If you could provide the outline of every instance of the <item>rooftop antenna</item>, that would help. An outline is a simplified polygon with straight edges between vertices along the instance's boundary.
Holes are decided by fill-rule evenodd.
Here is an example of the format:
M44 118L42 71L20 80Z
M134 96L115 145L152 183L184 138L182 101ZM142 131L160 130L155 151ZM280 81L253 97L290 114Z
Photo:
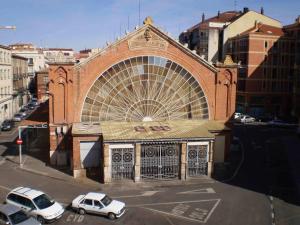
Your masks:
M129 28L130 24L129 26L130 22L130 16L128 15L127 28L128 32L129 30Z
M139 1L139 27L141 25L140 22L140 0Z

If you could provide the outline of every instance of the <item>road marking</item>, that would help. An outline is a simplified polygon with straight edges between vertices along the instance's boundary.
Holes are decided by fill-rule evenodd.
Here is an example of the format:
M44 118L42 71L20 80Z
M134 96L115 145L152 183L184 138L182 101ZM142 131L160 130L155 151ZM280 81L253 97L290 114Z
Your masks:
M152 196L157 193L161 191L146 191L142 193L143 194L137 195L121 196L112 196L112 198L127 198L142 197L147 197Z
M205 188L201 189L197 189L183 192L181 192L175 194L207 194L216 193L213 188Z
M203 200L197 200L185 201L171 202L155 203L138 204L136 205L129 205L126 207L141 207L145 206L160 205L168 205L173 204L188 203L206 202L215 201L219 201L222 199L205 199Z
M11 189L11 188L4 186L0 185L0 189L1 187L2 189L10 191Z
M211 199L207 200L203 200L187 201L178 202L158 203L146 204L136 205L135 207L139 206L142 208L155 212L162 214L179 218L195 222L202 223L207 223L207 222L217 207L221 200L222 199ZM190 205L184 204L187 203L194 203L209 202L213 202L211 201L216 201L211 209L200 208L198 205L195 209ZM170 210L166 210L150 208L150 206L172 205L173 204L179 204L169 211ZM127 206L130 207L134 207L132 206Z

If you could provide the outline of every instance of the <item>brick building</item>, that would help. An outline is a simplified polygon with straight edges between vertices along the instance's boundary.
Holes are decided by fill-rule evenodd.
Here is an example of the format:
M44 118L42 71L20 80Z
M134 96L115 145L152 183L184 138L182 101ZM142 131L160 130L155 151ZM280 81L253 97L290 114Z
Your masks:
M230 129L224 125L235 110L237 67L228 56L223 63L212 65L161 31L152 24L151 18L147 18L141 27L78 64L66 62L50 64L49 73L49 83L50 157L51 165L65 165L69 163L75 177L86 176L93 174L98 174L100 179L105 183L120 179L130 179L137 181L148 179L186 179L193 176L211 175L214 163L224 161L225 151L230 145Z
M228 43L228 39L237 36L241 33L253 27L254 21L259 21L264 24L280 28L282 27L281 23L278 21L265 15L262 7L260 13L250 10L246 7L241 11L232 11L220 12L219 10L216 16L206 19L203 13L202 17L202 21L188 29L180 34L179 39L182 44L186 44L190 49L195 51L196 53L210 62L216 63L218 61L222 61L226 54L226 50Z
M284 28L288 36L294 38L294 44L291 44L292 51L294 62L291 66L290 70L291 72L292 77L294 86L293 87L293 96L292 113L299 118L299 123L300 121L300 103L299 105L300 99L300 16L298 16L294 23L286 26Z
M274 116L285 116L290 115L292 104L292 91L294 86L293 77L293 69L295 58L295 54L293 51L295 48L294 38L286 34L284 29L256 22L253 27L237 36L229 39L227 47L227 53L232 55L233 59L240 63L240 67L238 75L237 96L237 111L244 112L254 115L268 114Z
M35 76L36 82L35 80L36 85L36 89L37 97L38 101L43 102L47 100L48 98L48 94L46 93L50 90L48 88L49 82L49 78L48 69L46 69L36 72L36 78Z

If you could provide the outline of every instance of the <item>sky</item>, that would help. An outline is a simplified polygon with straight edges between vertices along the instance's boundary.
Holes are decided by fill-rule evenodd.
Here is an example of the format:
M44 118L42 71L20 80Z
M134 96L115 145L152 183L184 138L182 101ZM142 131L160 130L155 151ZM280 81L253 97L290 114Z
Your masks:
M0 30L0 44L7 45L19 42L26 43L32 43L38 47L49 47L72 48L76 50L91 48L100 48L104 47L107 41L112 42L119 36L124 36L126 30L133 31L135 26L142 24L145 17L149 16L153 17L154 25L168 32L174 38L178 38L179 33L200 22L203 12L207 18L215 16L219 10L222 12L236 9L241 10L245 7L255 11L260 11L260 7L264 7L265 14L280 21L284 25L293 23L300 13L300 0L194 0L0 0L0 26L14 25L18 28L15 31L11 30ZM140 1L140 18L139 15L139 1Z

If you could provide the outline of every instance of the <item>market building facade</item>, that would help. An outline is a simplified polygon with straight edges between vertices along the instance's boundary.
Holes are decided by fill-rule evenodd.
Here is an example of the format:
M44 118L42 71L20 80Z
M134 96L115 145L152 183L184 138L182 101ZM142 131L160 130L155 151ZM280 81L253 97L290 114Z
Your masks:
M226 57L225 61L216 65L212 65L187 48L161 31L152 24L152 20L148 17L144 22L143 26L76 65L70 62L50 64L49 73L49 94L50 148L50 162L54 165L70 165L75 177L88 176L92 174L98 174L100 180L105 183L121 179L130 179L137 182L148 179L185 179L196 176L211 175L214 163L223 161L230 143L230 130L225 124L235 111L236 79L237 66L232 61L230 57Z

